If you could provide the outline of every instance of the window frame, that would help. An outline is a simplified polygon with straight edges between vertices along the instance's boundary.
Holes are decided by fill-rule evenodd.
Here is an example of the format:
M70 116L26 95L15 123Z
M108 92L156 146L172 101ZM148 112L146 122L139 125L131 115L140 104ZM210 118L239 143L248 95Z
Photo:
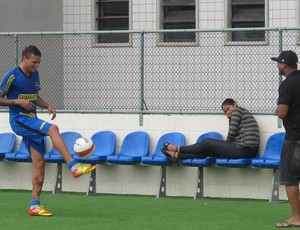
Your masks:
M225 45L248 45L246 46L253 45L268 45L269 43L269 32L265 30L264 35L264 40L236 40L236 41L232 39L233 33L235 32L229 32L225 34ZM225 0L225 18L225 27L229 29L236 29L232 27L232 20L233 22L232 13L232 1L234 0ZM259 28L267 28L269 25L269 0L264 0L264 27L256 27ZM253 0L248 1L253 3ZM247 21L243 22L241 23L247 23ZM246 27L239 27L242 28L248 28ZM256 21L252 21L253 24ZM248 27L251 28L256 28L254 27Z
M182 5L174 3L176 0L171 0L173 3L167 3L163 0L159 1L157 1L157 26L159 29L164 31L169 29L165 29L164 24L168 24L167 23L171 24L175 21L174 25L179 24L181 23L175 20L177 19L172 19L172 15L169 15L169 19L165 17L165 7L181 7L179 6L185 7ZM160 33L157 40L157 44L160 46L194 46L199 44L199 37L197 32L192 32L190 33L195 33L193 41L181 40L180 39L176 40L171 40L167 41L165 40L165 36L168 32L163 32L161 33ZM188 3L184 5L189 6L194 5L195 11L194 20L195 28L191 28L193 29L197 29L199 24L198 19L198 9L199 1L195 0L191 0L192 3ZM188 20L184 22L184 20L180 20L184 23L190 23L190 21ZM176 30L185 30L183 29L179 28L177 29L173 29ZM175 33L176 35L176 32L169 32L169 35L170 34ZM186 12L185 10L180 11L182 12Z
M100 31L94 37L93 46L100 47L104 47L102 46L109 47L115 47L122 46L120 47L128 46L132 46L132 35L127 31L132 29L132 0L94 0L93 3L93 9L94 7L93 14L93 25L92 25L95 31ZM103 34L99 28L99 24L100 16L99 18L100 4L102 2L106 3L121 2L128 2L128 16L111 16L111 20L112 19L128 18L128 29L126 29L126 33L128 33L128 40L125 42L99 42L99 35L100 37L102 33ZM119 31L122 31L122 29L118 30L114 30L117 32L111 34L123 34ZM105 31L114 31L113 29L111 30L102 30Z
M297 1L296 6L296 26L300 26L300 14L299 16L300 10L300 1ZM297 41L297 42L296 44L300 46L300 33L299 31L299 35Z

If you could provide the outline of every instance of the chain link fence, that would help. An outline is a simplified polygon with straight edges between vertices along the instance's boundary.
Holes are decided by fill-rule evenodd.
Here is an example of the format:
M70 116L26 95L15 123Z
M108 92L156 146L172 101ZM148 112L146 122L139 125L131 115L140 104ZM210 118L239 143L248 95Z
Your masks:
M29 44L35 45L42 51L42 61L39 68L41 85L40 95L57 109L64 112L127 113L171 113L178 114L201 113L220 113L223 100L229 97L233 98L242 106L257 114L273 114L275 109L279 83L282 79L278 72L275 62L271 61L270 57L278 55L280 51L290 49L299 54L299 29L264 29L265 41L230 41L232 33L241 31L250 35L258 32L254 30L232 30L208 31L190 30L188 34L193 34L194 41L180 42L164 42L164 33L180 38L185 31L128 31L128 40L124 43L99 43L99 34L108 36L117 32L105 32L67 33L60 32L26 33L0 33L0 42L2 50L0 56L1 65L0 72L1 76L19 63L22 49Z

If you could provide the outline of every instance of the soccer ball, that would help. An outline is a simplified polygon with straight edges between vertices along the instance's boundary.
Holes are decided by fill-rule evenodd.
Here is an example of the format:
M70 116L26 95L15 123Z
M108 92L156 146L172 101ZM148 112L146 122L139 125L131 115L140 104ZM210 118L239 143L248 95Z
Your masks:
M74 147L74 151L77 156L81 157L86 158L92 155L94 151L95 147L93 140L83 137L79 137L75 142Z

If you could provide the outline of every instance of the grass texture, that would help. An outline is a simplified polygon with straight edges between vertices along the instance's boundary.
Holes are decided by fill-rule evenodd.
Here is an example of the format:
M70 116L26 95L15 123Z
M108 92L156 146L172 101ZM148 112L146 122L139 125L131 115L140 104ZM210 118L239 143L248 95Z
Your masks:
M118 195L99 194L95 196L87 196L81 193L64 193L57 195L53 195L48 192L43 192L41 198L42 204L48 210L53 212L54 216L50 217L31 217L27 213L32 192L28 191L0 190L0 225L0 229L11 230L33 230L37 229L46 230L83 230L87 229L92 230L113 230L117 229L126 230L191 230L195 229L208 230L251 230L261 230L276 229L275 224L280 221L287 219L290 214L290 209L287 202L270 203L266 200L228 199L221 199L211 198L200 200L194 200L190 197L167 197L158 199L152 196Z

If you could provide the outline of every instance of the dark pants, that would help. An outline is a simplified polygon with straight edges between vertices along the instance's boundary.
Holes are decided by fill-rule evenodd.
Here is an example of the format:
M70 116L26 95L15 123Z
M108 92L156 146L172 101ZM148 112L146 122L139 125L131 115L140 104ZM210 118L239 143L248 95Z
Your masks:
M280 170L280 182L282 185L291 186L297 186L299 185L300 177L300 141L294 140L284 140L281 153Z
M256 156L257 154L258 148L243 147L234 143L228 141L211 139L212 138L207 138L202 141L188 146L181 146L180 149L179 158L183 159L186 158L201 158L208 157L229 158L252 158Z

